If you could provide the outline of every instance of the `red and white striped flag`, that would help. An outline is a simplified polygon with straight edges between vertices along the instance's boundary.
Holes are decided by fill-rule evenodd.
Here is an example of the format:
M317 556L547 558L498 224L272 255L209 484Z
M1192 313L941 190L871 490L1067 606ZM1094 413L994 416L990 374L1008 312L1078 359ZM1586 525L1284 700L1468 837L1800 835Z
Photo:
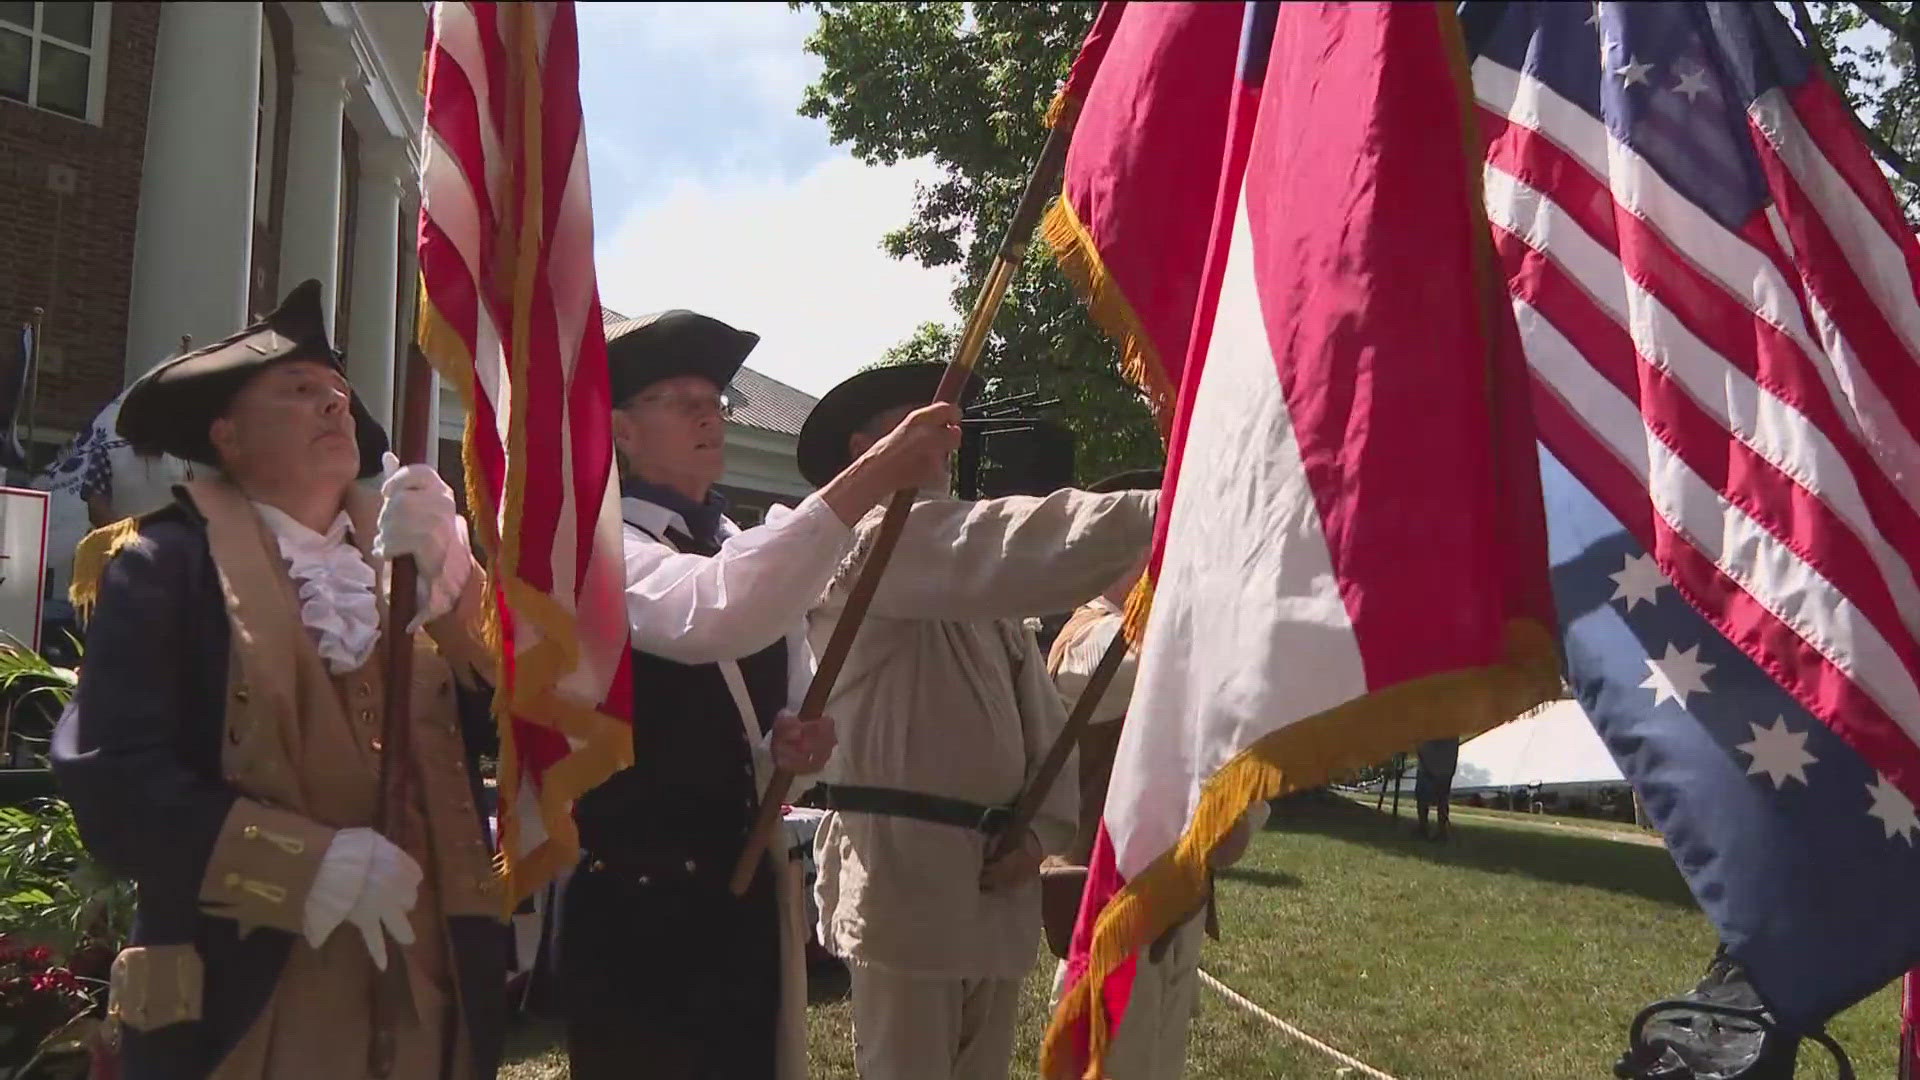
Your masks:
M1660 572L1698 612L1913 801L1920 802L1920 279L1920 245L1858 133L1850 110L1770 4L1485 5L1491 20L1472 73L1486 148L1485 199L1530 364L1542 441L1652 555Z
M1060 1001L1045 1053L1047 1075L1099 1077L1113 1025L1125 1023L1138 950L1197 907L1208 881L1208 855L1253 801L1313 785L1428 738L1477 732L1559 696L1544 518L1522 355L1487 239L1464 58L1452 5L1308 3L1245 3L1238 75L1215 27L1218 5L1129 5L1081 108L1080 129L1098 133L1108 153L1070 155L1066 191L1094 243L1192 235L1153 216L1202 214L1210 240L1201 265L1164 263L1158 272L1199 281L1183 363L1162 365L1178 396L1137 685L1118 750ZM1136 200L1124 189L1135 172L1164 191L1180 186L1157 166L1201 124L1220 132L1207 162L1186 154L1196 175L1217 178L1216 195ZM1205 80L1166 69L1180 62L1214 65L1212 111L1186 127L1158 124L1152 94ZM1148 333L1181 321L1156 305L1140 319ZM1172 34L1202 47L1171 48Z
M440 3L434 4L425 78L426 132L418 242L421 282L420 345L441 375L458 388L467 410L465 460L468 500L489 564L490 608L502 661L494 708L500 724L500 845L510 898L525 896L578 856L572 801L631 761L630 692L621 527L613 453L606 350L593 263L591 206L578 74L579 55L574 3Z

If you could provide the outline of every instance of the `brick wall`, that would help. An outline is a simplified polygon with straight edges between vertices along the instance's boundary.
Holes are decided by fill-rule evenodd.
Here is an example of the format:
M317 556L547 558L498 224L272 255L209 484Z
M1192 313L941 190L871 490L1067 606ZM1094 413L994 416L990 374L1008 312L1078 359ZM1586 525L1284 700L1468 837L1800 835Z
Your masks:
M37 426L76 430L121 389L128 304L150 85L160 17L158 3L114 3L112 9L102 124L98 126L0 99L0 343L0 365L18 364L18 328L38 305L47 308L42 350L58 350L60 368L42 373L36 417ZM60 165L74 170L73 193L61 196L49 189L49 171Z

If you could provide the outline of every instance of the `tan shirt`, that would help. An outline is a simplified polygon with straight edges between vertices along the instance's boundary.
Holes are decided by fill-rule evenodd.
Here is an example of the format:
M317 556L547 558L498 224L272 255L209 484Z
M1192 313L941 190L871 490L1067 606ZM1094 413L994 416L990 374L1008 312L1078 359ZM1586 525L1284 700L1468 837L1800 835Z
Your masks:
M1131 567L1150 541L1158 493L1132 491L1098 496L1069 489L1043 498L1015 497L977 502L927 498L917 502L826 710L838 723L840 748L825 780L897 788L998 806L1013 802L1066 720L1033 634L1019 621L1023 616L1069 610L1095 596ZM988 895L977 887L987 841L977 831L895 817L833 813L816 837L821 941L840 956L902 973L955 978L1018 978L1032 966L1038 946L1040 905L1037 881ZM856 549L810 619L814 649L824 650L881 518L877 510L856 527ZM1075 832L1078 800L1071 763L1033 823L1045 850L1063 851Z

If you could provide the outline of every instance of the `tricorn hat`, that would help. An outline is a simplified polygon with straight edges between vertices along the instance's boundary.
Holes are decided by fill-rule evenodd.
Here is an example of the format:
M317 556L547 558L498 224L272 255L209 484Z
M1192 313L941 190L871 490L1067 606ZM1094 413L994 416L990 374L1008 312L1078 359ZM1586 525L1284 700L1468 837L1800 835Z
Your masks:
M804 478L817 488L825 485L854 460L848 440L879 414L898 407L931 404L947 365L934 362L883 366L861 371L832 388L814 407L801 427L796 450L797 465ZM980 391L980 376L970 373L959 402L963 407Z
M759 341L759 335L734 328L714 318L683 309L674 309L618 321L605 328L612 405L618 407L657 381L684 375L698 375L709 379L719 388L726 389Z
M275 364L296 361L317 361L341 369L341 357L329 344L318 281L310 279L295 287L271 314L226 339L163 362L128 389L117 418L116 430L137 452L166 454L207 465L219 464L210 433L211 425L225 414L234 397L251 378ZM356 394L350 400L360 458L359 478L379 475L388 438Z

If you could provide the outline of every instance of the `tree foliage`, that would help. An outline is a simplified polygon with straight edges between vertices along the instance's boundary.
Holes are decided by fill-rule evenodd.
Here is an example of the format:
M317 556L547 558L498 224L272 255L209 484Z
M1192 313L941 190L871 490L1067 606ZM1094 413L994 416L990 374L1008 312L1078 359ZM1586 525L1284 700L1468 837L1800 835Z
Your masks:
M1045 137L1044 115L1098 5L1090 2L1008 3L814 3L799 5L819 13L819 25L806 47L825 61L825 71L802 99L801 114L826 120L831 138L863 161L880 165L925 157L939 163L946 175L918 192L913 217L883 239L887 253L932 267L956 267L955 313L970 309ZM1078 472L1084 480L1125 468L1159 464L1160 439L1140 395L1117 373L1115 345L1088 319L1084 306L1043 247L1031 251L1004 302L980 365L996 396L1034 391L1063 402L1054 415L1078 435ZM891 351L888 360L947 360L957 335L958 320L927 325Z
M919 190L912 218L883 239L889 255L959 271L954 301L957 316L969 309L1046 134L1042 119L1098 5L1092 2L914 3L813 3L792 5L816 12L820 21L806 48L824 60L823 75L806 91L799 112L826 121L832 140L871 164L930 158L944 170L942 179ZM1078 434L1081 477L1158 462L1161 445L1142 400L1116 371L1116 348L1093 324L1073 290L1044 251L1033 251L1004 303L981 365L999 393L1035 390L1063 400L1060 416ZM1846 2L1824 3L1788 0L1787 8L1851 103L1877 156L1884 162L1911 217L1920 193L1920 80L1914 73L1915 44L1920 44L1920 3ZM892 351L889 360L946 360L958 334L955 323L927 325Z

